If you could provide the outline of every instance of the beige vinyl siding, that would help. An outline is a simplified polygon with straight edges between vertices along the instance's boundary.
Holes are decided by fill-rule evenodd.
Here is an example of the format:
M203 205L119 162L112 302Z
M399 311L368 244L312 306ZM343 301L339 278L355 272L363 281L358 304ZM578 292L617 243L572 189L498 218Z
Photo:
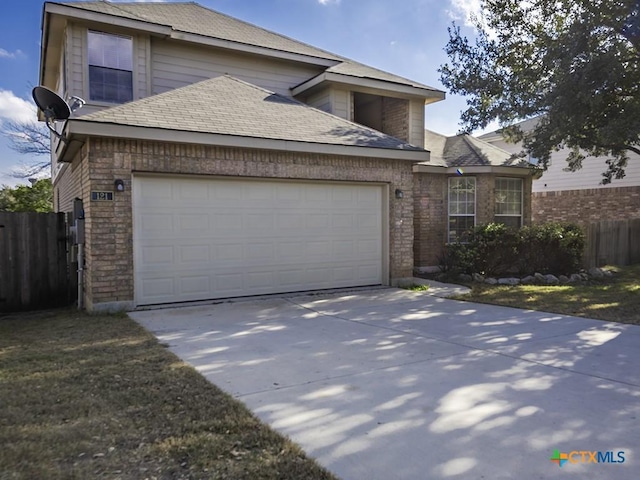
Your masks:
M327 88L311 95L306 99L305 103L313 107L326 112L331 112L331 92L329 88Z
M150 40L148 36L141 36L137 37L134 37L133 45L135 53L134 58L134 100L148 96L148 64L147 60L150 49Z
M59 212L69 212L73 211L73 203L75 198L80 198L87 201L88 193L88 187L83 189L83 185L89 186L89 181L86 160L82 162L82 153L78 153L72 164L67 164L64 170L54 181L54 211Z
M351 92L345 89L341 89L333 87L331 90L332 100L332 109L331 113L337 116L347 120L352 120L352 109Z
M424 101L420 99L418 100L410 100L409 127L409 143L418 146L423 146L425 141L424 137L425 123Z
M72 23L68 27L68 41L69 41L67 57L68 65L69 63L67 94L81 97L86 100L88 98L85 91L83 79L84 77L85 65L83 51L83 46L86 29Z
M64 98L66 98L67 85L66 84L66 60L65 62L67 40L65 35L63 35L63 43L60 54L59 61L58 75L57 75L55 91Z
M640 156L634 153L629 153L629 161L625 177L620 180L613 180L611 184L601 186L602 174L607 169L606 158L587 157L584 161L582 169L575 172L566 172L562 170L567 166L566 159L569 153L568 148L557 152L553 152L551 156L551 164L548 170L542 174L541 178L533 181L532 192L539 192L590 189L600 189L636 186L640 186ZM519 153L522 149L519 144L508 143L501 139L490 141L494 145L511 153Z
M291 96L290 89L320 73L321 69L278 60L228 52L221 50L191 45L152 38L151 43L152 73L152 94L158 94L204 80L226 74L286 96Z
M551 164L548 170L544 172L541 178L533 182L533 192L541 192L561 190L597 189L602 188L628 187L640 185L640 156L634 153L630 153L626 176L622 179L613 181L607 185L601 185L602 173L607 169L606 157L588 157L584 160L582 169L575 172L566 172L562 170L567 166L566 159L570 150L562 150L551 155Z

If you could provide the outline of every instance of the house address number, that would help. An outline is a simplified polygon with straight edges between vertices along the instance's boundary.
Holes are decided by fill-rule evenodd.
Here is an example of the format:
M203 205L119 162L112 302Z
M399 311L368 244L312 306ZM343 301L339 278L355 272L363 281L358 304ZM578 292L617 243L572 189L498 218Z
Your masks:
M91 194L91 200L94 201L113 201L113 192L96 191L92 191Z

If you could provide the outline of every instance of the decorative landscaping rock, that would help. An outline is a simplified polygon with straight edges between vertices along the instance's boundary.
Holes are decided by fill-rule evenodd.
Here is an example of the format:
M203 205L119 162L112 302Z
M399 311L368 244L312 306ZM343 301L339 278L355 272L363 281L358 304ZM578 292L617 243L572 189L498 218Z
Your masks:
M471 275L465 274L460 274L459 276L459 280L466 283L472 282L473 279Z
M520 279L513 277L509 277L511 278L501 278L498 280L498 284L503 285L513 285L511 286L517 285L520 283Z
M487 278L483 282L491 285L495 285L499 282L494 278Z
M611 277L613 276L613 272L609 270L604 270L604 269L602 270L605 277Z
M544 275L546 283L550 285L556 285L560 283L558 278L552 274Z
M524 285L528 285L535 284L536 282L536 278L533 276L530 275L525 277L520 280L520 283Z
M545 276L541 274L536 272L534 275L534 277L536 281L536 283L543 284L547 283L546 277Z
M569 279L568 277L564 275L559 275L558 278L560 284L565 284L569 283Z
M477 273L473 273L472 277L474 282L478 282L480 283L484 281L485 280L483 276L482 275Z
M583 280L582 276L579 274L574 273L574 274L571 275L569 279L569 283L581 283Z
M605 275L602 269L593 267L595 268L593 268L589 269L588 274L593 277L596 278L603 278Z

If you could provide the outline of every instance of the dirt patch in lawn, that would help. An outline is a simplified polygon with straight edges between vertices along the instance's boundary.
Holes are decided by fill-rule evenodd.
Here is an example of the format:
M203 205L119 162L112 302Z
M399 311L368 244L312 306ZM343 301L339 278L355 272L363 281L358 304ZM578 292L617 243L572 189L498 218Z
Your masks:
M621 268L615 268L616 273L612 278L587 284L580 284L549 286L520 285L516 286L496 286L475 283L470 285L473 290L468 294L453 297L455 299L572 315L623 323L640 325L640 264Z
M23 479L81 479L98 478L123 479L335 479L332 475L306 456L299 447L273 431L251 414L243 404L224 393L158 343L155 338L126 316L95 316L63 310L0 317L0 406L0 478Z

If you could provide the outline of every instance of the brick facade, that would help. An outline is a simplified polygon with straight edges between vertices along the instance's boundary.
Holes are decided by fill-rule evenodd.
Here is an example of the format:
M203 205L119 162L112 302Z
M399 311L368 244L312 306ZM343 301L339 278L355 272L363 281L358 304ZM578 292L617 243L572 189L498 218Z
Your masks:
M408 100L388 97L382 97L382 127L381 131L387 134L405 141L409 142L410 105Z
M636 218L640 218L640 186L620 187L544 192L533 193L532 206L533 222L538 223L553 221L570 222L580 224L585 224L602 220L620 220Z
M438 265L443 246L446 242L447 226L447 175L419 173L415 174L414 187L414 255L416 267L422 267Z
M414 255L416 268L437 266L448 237L448 179L453 175L443 175L424 173L416 173L414 183ZM476 181L476 225L493 222L495 213L495 178L507 176L492 174L474 174ZM531 195L532 177L523 177L523 225L531 224Z
M131 189L133 172L273 178L352 181L385 183L389 185L389 262L390 280L392 284L412 276L413 264L413 177L411 161L282 152L141 141L91 138L68 170L88 172L81 189L85 207L86 251L85 304L89 310L111 307L130 308L133 301L133 238ZM112 191L115 178L125 182L125 192L115 192L113 202L90 202L89 191ZM404 190L404 199L396 199L393 193L396 189Z

